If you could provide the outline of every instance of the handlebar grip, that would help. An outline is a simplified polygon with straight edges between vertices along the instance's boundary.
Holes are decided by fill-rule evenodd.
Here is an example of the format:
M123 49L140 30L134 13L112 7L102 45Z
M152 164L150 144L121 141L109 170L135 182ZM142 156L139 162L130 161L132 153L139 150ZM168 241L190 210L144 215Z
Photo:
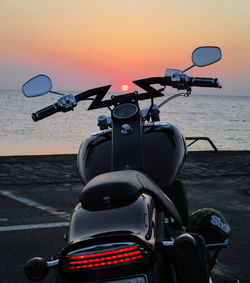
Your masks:
M49 106L38 111L34 113L32 113L32 118L34 122L35 120L35 122L45 118L56 113L58 110L57 104L56 103L54 104Z
M197 77L193 77L192 79L191 77L190 84L189 82L190 86L204 87L208 87L221 88L221 84L220 86L219 82L217 78L207 78Z

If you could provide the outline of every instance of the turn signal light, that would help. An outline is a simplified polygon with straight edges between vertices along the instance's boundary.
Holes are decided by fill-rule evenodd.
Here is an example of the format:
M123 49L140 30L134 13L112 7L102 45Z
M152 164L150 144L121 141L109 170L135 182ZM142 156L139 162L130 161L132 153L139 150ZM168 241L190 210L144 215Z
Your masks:
M174 241L174 248L175 252L181 256L187 256L191 255L194 251L196 246L196 242L194 238L189 234L186 234L186 233L177 237Z
M38 281L43 280L46 276L48 272L48 267L47 263L45 259L38 257L36 257L31 259L25 264L24 271L24 272L27 278L32 281Z

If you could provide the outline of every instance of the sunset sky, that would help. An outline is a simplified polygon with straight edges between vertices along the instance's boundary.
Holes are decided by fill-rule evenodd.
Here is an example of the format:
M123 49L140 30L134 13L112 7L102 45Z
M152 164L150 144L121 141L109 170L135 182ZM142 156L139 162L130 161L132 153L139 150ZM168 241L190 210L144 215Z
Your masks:
M180 1L158 0L15 0L1 0L0 9L0 36L1 40L0 49L0 89L18 89L29 78L40 73L45 73L53 79L55 89L82 90L108 84L113 84L112 91L120 91L123 84L128 84L130 88L132 80L150 76L162 76L166 67L186 69L191 63L191 53L197 46L208 45L215 45L220 46L223 52L223 59L216 64L203 68L194 68L188 74L199 76L218 77L224 87L219 92L223 94L229 94L250 95L250 0L187 0ZM203 88L200 93L208 93Z

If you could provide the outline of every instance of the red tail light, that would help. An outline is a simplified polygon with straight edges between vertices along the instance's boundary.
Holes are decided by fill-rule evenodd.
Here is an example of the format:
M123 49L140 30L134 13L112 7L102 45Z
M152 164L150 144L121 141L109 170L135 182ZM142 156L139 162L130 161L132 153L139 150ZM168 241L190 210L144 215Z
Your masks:
M110 244L109 246L109 250L107 245L101 246L99 247L98 252L82 250L78 250L67 255L64 261L64 267L68 270L90 269L94 269L100 267L111 267L119 265L132 263L139 261L145 257L147 253L143 248L136 244L131 245L126 245L125 247L120 245L115 248L114 247L110 249Z

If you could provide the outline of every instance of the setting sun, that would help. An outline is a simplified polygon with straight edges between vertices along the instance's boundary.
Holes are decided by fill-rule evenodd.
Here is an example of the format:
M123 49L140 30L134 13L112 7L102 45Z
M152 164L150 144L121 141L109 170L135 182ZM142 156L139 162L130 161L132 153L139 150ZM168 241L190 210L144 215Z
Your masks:
M123 84L121 88L122 88L122 91L128 91L128 85L124 84Z

